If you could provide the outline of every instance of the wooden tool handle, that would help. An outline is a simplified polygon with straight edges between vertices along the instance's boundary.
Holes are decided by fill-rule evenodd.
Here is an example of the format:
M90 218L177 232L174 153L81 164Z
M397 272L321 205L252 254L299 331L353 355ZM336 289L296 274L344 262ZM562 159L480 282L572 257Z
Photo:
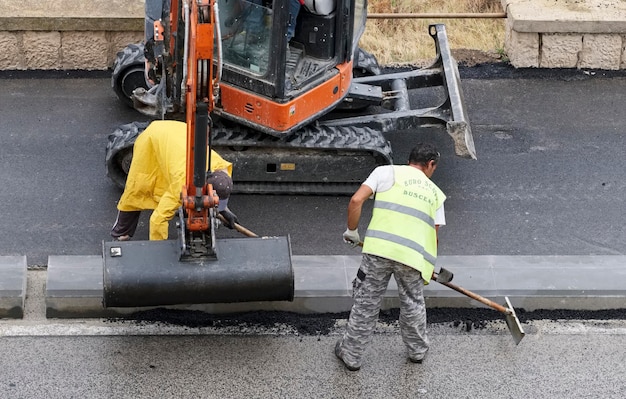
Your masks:
M239 232L249 237L253 237L257 238L259 236L238 223L234 223L234 228ZM221 222L222 220L222 223L229 224L227 220L222 215L218 213L218 217Z
M478 301L502 313L507 314L511 314L511 310L501 305L470 291L456 285L452 283L446 282L439 282L442 284L460 293Z

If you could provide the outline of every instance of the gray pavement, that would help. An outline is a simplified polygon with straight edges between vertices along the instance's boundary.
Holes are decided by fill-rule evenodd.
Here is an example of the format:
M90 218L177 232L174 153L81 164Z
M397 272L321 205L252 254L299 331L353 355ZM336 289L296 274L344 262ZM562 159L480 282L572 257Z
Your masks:
M540 334L529 336L517 347L504 337L481 331L466 333L447 327L430 331L432 347L423 365L408 363L396 327L379 326L360 372L348 372L335 358L331 351L339 332L318 336L299 336L275 334L209 334L198 336L55 336L3 337L0 341L2 376L0 380L0 398L221 398L466 398L495 399L524 397L542 399L623 398L624 387L623 376L626 370L622 351L616 349L626 346L624 326L588 331L574 324L548 322L540 326Z

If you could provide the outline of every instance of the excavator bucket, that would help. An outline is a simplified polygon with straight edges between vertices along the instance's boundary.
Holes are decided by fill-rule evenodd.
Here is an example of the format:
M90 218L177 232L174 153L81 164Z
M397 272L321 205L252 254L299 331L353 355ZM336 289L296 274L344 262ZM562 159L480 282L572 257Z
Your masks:
M149 241L103 242L104 276L104 307L136 307L184 304L247 302L256 301L292 301L294 294L294 280L289 237L265 237L261 238L245 238L217 239L215 245L216 259L181 260L180 244L177 240Z

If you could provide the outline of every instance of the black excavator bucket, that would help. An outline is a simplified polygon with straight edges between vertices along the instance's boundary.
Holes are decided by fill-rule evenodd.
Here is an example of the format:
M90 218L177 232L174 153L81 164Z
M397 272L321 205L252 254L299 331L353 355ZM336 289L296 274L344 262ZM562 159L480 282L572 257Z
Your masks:
M250 302L255 301L292 301L294 294L294 280L289 237L265 237L261 238L245 238L217 239L215 245L216 259L181 260L179 242L175 240L151 241L103 242L104 274L104 307L136 307L184 304Z

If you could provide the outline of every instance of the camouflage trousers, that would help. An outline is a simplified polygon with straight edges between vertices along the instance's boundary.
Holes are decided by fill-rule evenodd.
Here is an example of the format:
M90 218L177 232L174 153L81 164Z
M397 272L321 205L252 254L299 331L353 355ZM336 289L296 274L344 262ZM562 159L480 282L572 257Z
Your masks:
M358 274L353 283L353 293L354 303L351 310L346 330L339 344L346 361L360 367L363 354L370 340L377 321L383 297L392 273L397 283L400 306L399 324L402 338L410 358L418 360L423 358L429 347L426 329L426 309L423 294L424 281L419 271L397 262L364 253Z

